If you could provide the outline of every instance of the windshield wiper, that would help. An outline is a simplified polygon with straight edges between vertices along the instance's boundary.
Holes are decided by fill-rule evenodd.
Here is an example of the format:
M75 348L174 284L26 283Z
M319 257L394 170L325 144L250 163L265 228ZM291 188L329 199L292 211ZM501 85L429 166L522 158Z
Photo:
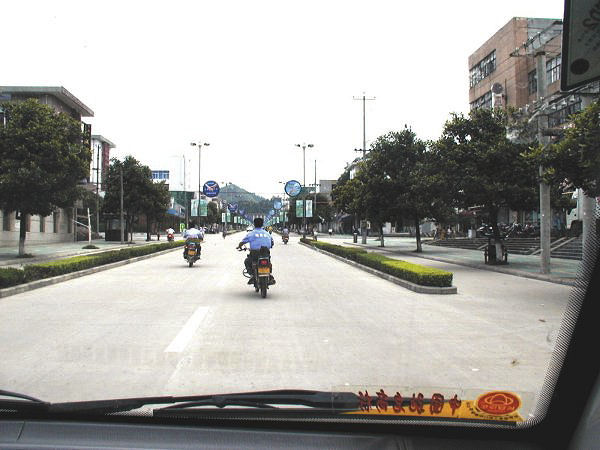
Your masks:
M38 411L41 410L48 410L50 403L28 395L0 389L0 410L22 411L29 410L27 411L34 410ZM11 399L4 399L1 397L8 397Z
M356 409L358 404L358 396L350 392L335 392L304 390L274 390L254 392L208 395L180 396L146 397L91 401L55 403L49 405L48 413L73 413L106 414L129 411L141 408L148 405L171 405L153 411L174 412L178 410L206 406L214 406L220 408L227 406L239 406L264 409L274 409L278 405L286 405L325 409Z

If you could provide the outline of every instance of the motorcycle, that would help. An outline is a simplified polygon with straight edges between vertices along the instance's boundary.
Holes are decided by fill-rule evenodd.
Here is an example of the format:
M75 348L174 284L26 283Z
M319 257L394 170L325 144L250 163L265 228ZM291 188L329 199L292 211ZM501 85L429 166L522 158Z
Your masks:
M289 240L289 236L287 235L283 235L282 237L283 243L287 245L287 244Z
M192 241L185 243L186 255L185 257L188 263L189 267L192 267L195 262L200 259L201 250L200 243Z
M243 275L247 278L254 278L254 284L255 292L260 292L261 298L266 298L269 287L271 277L272 267L269 252L260 252L258 259L252 262L252 274L249 274L245 268L243 271ZM247 247L243 247L238 250L241 251L248 251ZM267 247L263 247L264 250Z
M174 240L174 234L172 233L168 233L167 236L168 242L173 242Z

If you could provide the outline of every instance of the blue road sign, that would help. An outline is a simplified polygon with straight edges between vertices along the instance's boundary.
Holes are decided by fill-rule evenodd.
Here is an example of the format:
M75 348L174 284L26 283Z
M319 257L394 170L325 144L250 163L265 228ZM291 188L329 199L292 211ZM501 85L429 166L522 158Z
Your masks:
M208 197L212 198L218 196L220 191L220 188L217 182L211 180L206 182L203 186L203 194Z

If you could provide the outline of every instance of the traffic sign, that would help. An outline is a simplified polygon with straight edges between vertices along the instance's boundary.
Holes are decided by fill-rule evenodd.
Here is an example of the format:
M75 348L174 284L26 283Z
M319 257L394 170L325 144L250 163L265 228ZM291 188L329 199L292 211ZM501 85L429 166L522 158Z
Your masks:
M600 25L600 5L597 0L565 0L565 19L563 25L562 45L561 90L567 91L595 80L600 79L600 35L597 30Z
M238 205L236 204L228 204L228 208L231 213L235 213L237 210Z
M209 197L213 198L218 196L220 191L220 188L217 182L211 180L206 182L203 186L203 194Z
M286 184L284 189L286 194L291 197L295 197L301 193L302 187L300 183L295 180L291 180L286 183Z

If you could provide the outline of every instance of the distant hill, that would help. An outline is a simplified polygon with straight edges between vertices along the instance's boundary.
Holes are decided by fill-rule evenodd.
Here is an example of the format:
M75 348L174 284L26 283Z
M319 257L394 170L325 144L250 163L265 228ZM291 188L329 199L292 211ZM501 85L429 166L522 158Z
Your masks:
M272 200L263 197L247 191L244 189L232 183L221 187L219 197L232 204L238 204L238 207L245 210L250 214L267 214L272 207Z

